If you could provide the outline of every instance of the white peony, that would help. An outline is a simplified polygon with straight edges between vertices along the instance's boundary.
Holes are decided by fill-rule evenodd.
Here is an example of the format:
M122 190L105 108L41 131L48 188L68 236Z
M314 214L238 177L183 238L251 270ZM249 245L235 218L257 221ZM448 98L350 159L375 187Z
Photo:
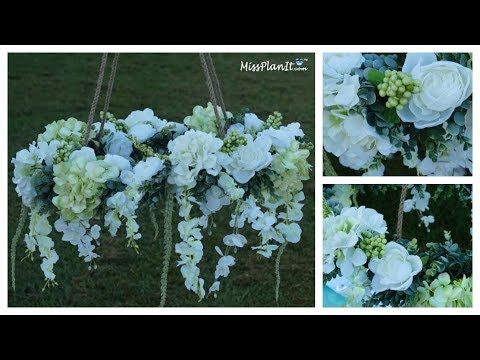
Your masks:
M111 166L117 167L120 171L128 169L132 169L129 161L123 157L118 155L107 154L104 159L105 162Z
M413 277L421 271L422 267L422 263L420 257L416 255L409 255L408 251L400 244L393 242L388 242L384 249L385 253L382 258L374 258L369 261L369 269L375 274L372 280L372 289L373 293L378 293L387 290L404 291L408 289L412 283Z
M367 121L363 115L359 113L350 113L342 110L340 111L324 111L323 130L324 149L338 157L341 164L354 170L367 169L372 165L376 155L379 153L385 156L395 153L397 150L390 142L388 138L377 133L373 127L369 125Z
M324 53L323 58L323 75L335 78L340 79L346 74L350 74L355 69L360 68L363 63L365 59L361 53Z
M217 162L217 158L220 153L219 151L224 142L211 134L200 131L190 130L184 134L172 140L168 144L168 148L170 152L169 157L172 164L172 169L168 179L168 183L180 186L185 186L192 189L196 184L196 177L201 170L205 170L209 174L216 176L221 168Z
M138 110L131 113L124 121L126 126L128 130L128 134L134 136L141 144L162 130L168 123L166 120L162 120L155 116L153 110L147 108L142 111Z
M397 112L400 118L405 122L409 122L414 123L415 128L422 129L439 125L448 120L456 108L460 106L472 93L472 70L454 62L446 61L437 61L435 53L408 53L402 69L403 72L410 73L413 79L420 81L421 85L421 91L417 94L413 95L407 106Z
M344 74L343 79L339 79L327 77L324 78L323 94L324 94L324 107L339 106L349 109L358 104L359 100L357 93L360 87L359 76L355 75Z
M232 177L238 182L242 184L246 183L256 174L254 173L267 167L272 162L272 156L269 150L272 144L270 139L266 137L259 137L255 140L252 139L251 135L246 134L248 144L237 147L232 154L220 153L218 160L219 162Z

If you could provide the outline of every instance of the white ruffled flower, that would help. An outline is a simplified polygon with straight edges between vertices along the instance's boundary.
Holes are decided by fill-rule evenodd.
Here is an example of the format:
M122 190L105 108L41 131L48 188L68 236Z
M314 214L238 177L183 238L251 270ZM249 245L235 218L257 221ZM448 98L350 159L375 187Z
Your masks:
M34 141L30 146L28 150L24 149L17 152L15 157L11 161L14 165L14 173L12 181L16 186L16 191L22 199L23 204L30 207L33 203L34 198L38 195L32 182L33 178L32 177L35 170L44 166L43 164L49 166L53 164L53 158L56 154L57 148L60 142L56 140L53 140L48 143L40 140L37 145Z
M254 250L260 255L266 258L270 258L272 256L272 252L278 249L278 245L266 244L262 244L264 245L256 246L252 247L252 250Z
M247 242L247 240L243 235L239 234L228 234L230 235L226 235L223 239L224 244L228 246L243 247Z
M246 113L244 116L244 126L247 131L256 132L260 131L263 129L264 123L265 122L260 119L259 119L257 115L253 113Z
M373 209L362 206L357 208L355 207L343 208L340 214L335 216L329 216L323 220L324 237L323 241L324 261L324 273L329 273L335 269L335 254L336 250L342 250L354 247L358 242L362 232L366 231L384 235L387 231L387 225L382 215Z
M221 256L217 263L215 273L215 279L217 279L221 277L226 277L229 275L231 266L235 265L235 259L234 257L229 255L225 256L218 247L217 245L215 248L216 250Z
M369 125L363 114L355 113L350 114L345 111L336 111L328 112L324 112L323 129L324 149L338 157L341 164L354 170L367 169L372 165L375 157L378 153L385 156L395 153L397 150L390 142L388 138L377 133L373 127Z
M409 255L408 251L400 244L393 242L388 242L384 248L385 254L380 258L374 258L369 261L369 269L375 274L372 280L372 289L373 293L378 293L387 290L404 291L408 289L413 281L413 277L421 271L422 267L422 263L420 257L416 255Z
M232 201L237 200L243 198L245 191L241 188L237 187L237 185L232 177L231 177L227 174L223 172L220 172L218 180L218 184L230 198Z
M131 140L127 137L125 133L118 131L119 132L112 133L108 136L106 141L105 148L105 152L108 154L117 155L125 158L129 158L133 150L133 145Z
M465 143L461 142L457 138L453 138L446 143L444 151L437 155L437 161L433 161L427 151L427 155L417 166L417 170L420 175L433 176L461 176L465 175L467 169L472 173L472 147L464 148Z
M325 77L324 80L323 92L324 96L324 107L339 106L350 109L359 102L359 98L357 94L360 87L359 76L355 75L344 74L344 78L340 80L336 78Z
M123 157L118 155L107 154L104 159L105 162L109 165L118 168L120 171L127 170L131 169L131 165L129 161Z
M155 116L153 110L147 108L142 111L138 110L131 113L124 121L128 129L128 134L134 136L141 144L162 130L167 124L167 120L162 120Z
M280 223L275 226L275 230L276 229L281 233L285 240L291 243L296 243L300 241L302 231L300 227L297 223L293 222L289 224L284 223Z
M120 176L121 181L125 184L129 186L134 187L138 186L144 182L149 181L162 170L164 169L164 161L155 156L149 157L144 160L139 162L134 166L132 170L123 170Z
M348 276L338 275L326 283L327 286L337 293L345 297L347 301L347 306L352 306L357 307L362 306L362 301L370 296L370 282L368 278L367 269L363 265L355 268L352 274Z
M340 79L346 74L351 74L353 70L361 67L365 59L361 53L323 53L323 75L335 78Z
M200 208L204 215L209 215L218 212L223 206L231 204L229 198L220 187L213 185L206 191L205 196L205 202L201 203Z
M242 184L246 183L256 174L254 173L267 167L272 161L272 156L269 151L272 144L270 139L266 137L258 137L254 141L251 136L247 134L247 144L237 147L232 154L221 153L218 158L219 162L230 175L234 177L236 181Z
M217 162L217 158L220 149L223 145L223 141L215 137L211 134L193 130L189 130L184 134L172 140L168 144L168 148L170 152L169 158L172 164L172 169L168 179L168 183L180 186L185 186L192 189L196 184L196 177L201 170L205 170L209 174L216 176L221 168Z
M472 93L472 70L454 62L446 61L437 61L435 53L408 53L402 69L403 72L410 73L413 79L421 82L421 91L413 95L407 106L397 112L400 118L405 122L412 122L416 128L421 129L439 125L448 120L456 108L460 106Z
M292 142L296 137L300 138L304 137L304 133L301 129L299 122L289 123L287 126L282 126L278 129L270 128L260 132L257 135L257 139L260 137L266 137L270 139L274 148L277 149L284 149L289 147Z

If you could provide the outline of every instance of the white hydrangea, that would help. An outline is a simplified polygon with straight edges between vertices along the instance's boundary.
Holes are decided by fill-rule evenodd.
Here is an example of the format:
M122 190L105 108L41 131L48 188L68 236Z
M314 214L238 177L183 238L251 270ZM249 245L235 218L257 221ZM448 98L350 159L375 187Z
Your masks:
M165 120L162 120L155 116L153 110L147 108L142 111L140 110L134 111L124 120L125 126L126 124L128 130L128 134L134 136L141 144L162 130L169 123Z
M420 175L433 176L464 176L467 169L472 173L472 147L468 147L465 151L464 147L465 143L461 142L456 138L454 138L445 143L445 149L441 153L437 154L437 160L433 161L427 151L427 156L422 161L417 164L417 171Z
M246 134L247 144L237 147L232 154L221 153L218 158L219 163L221 164L228 174L232 176L238 182L242 184L246 183L256 174L254 173L267 167L272 161L272 156L269 150L272 144L271 140L265 136L259 136L254 141L250 134Z
M156 156L151 156L153 157L148 157L144 160L139 162L134 166L132 170L127 169L123 170L120 176L121 181L125 184L132 187L136 187L140 186L143 182L149 181L162 170L164 169L164 161Z
M12 181L16 186L16 191L21 198L24 205L31 207L35 198L37 193L32 182L34 171L43 167L44 165L49 166L53 164L53 159L60 141L54 140L49 143L41 141L37 143L34 142L30 144L29 149L23 149L17 152L15 157L11 161L14 166L14 173Z
M370 126L364 116L359 113L349 113L345 111L325 111L323 121L324 149L338 157L341 164L355 170L368 169L372 164L377 154L387 156L394 153L398 150L390 142L388 137L379 135L374 128Z
M324 107L336 106L340 106L347 109L351 109L353 107L359 102L359 98L357 94L360 87L359 76L357 75L344 74L343 79L339 79L330 77L324 77L323 91L324 97Z
M329 273L335 269L335 251L351 248L356 245L360 238L361 233L367 230L372 233L383 234L387 233L387 225L382 215L373 209L362 207L355 207L343 208L339 215L332 215L324 219L323 226L324 237L323 241L324 261L324 273Z
M132 141L128 138L126 134L120 131L115 132L111 133L106 137L105 144L105 152L108 154L117 155L128 159L133 151L133 145Z
M221 168L217 162L217 158L220 149L223 145L223 141L215 137L211 134L193 130L189 130L184 134L172 140L168 144L169 156L172 166L171 172L168 178L168 183L180 186L184 186L188 188L193 188L196 184L196 178L201 170L206 170L207 173L216 176Z
M292 142L297 138L303 138L305 135L301 128L300 124L296 121L285 126L281 126L279 129L269 128L258 133L256 137L265 137L270 139L273 147L278 150L288 148Z

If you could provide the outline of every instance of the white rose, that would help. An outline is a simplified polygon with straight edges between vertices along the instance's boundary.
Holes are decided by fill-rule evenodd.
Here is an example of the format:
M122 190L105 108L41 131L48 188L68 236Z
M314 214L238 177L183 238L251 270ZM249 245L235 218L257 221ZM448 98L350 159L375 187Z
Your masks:
M397 112L400 118L405 122L412 122L416 128L420 129L439 125L448 120L456 108L460 106L472 93L472 70L454 62L446 61L437 61L435 53L408 53L402 69L403 72L410 73L413 79L420 81L421 85L421 90L418 94L414 94L408 104L401 110Z
M324 53L323 60L323 75L333 77L339 79L343 78L343 74L350 74L355 68L360 68L365 60L361 53Z
M359 76L355 75L344 74L344 78L340 80L335 78L325 77L324 80L324 106L326 107L338 105L350 109L360 101L357 93L360 87Z
M233 176L236 181L242 184L246 183L256 174L254 173L267 167L272 162L272 156L269 151L272 144L270 139L267 137L259 137L253 142L251 135L247 135L247 145L240 146L230 155L221 152L218 157L219 162L231 176Z
M105 150L107 154L118 155L127 158L132 154L133 148L132 142L128 138L123 132L115 132L108 136L106 141ZM141 137L142 139L145 137ZM136 137L138 136L133 135Z
M409 255L408 251L400 244L393 242L388 242L385 247L385 255L381 258L373 258L369 264L369 269L375 274L372 280L372 292L377 293L387 290L403 291L408 289L413 281L413 277L421 271L422 267L422 263L420 257L413 255Z

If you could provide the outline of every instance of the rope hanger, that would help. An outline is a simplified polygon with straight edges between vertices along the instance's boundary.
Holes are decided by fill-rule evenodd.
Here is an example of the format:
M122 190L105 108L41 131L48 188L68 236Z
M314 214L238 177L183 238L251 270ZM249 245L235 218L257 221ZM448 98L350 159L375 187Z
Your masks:
M87 146L95 113L101 92L102 88L104 75L107 61L108 57L108 53L103 53L100 65L96 86L87 121L87 125L85 130L83 146ZM105 101L103 111L103 117L101 120L101 124L99 134L99 139L103 134L104 124L106 120L106 115L108 110L116 74L118 63L120 53L115 53L114 57L112 60L109 80L107 90L105 97Z

